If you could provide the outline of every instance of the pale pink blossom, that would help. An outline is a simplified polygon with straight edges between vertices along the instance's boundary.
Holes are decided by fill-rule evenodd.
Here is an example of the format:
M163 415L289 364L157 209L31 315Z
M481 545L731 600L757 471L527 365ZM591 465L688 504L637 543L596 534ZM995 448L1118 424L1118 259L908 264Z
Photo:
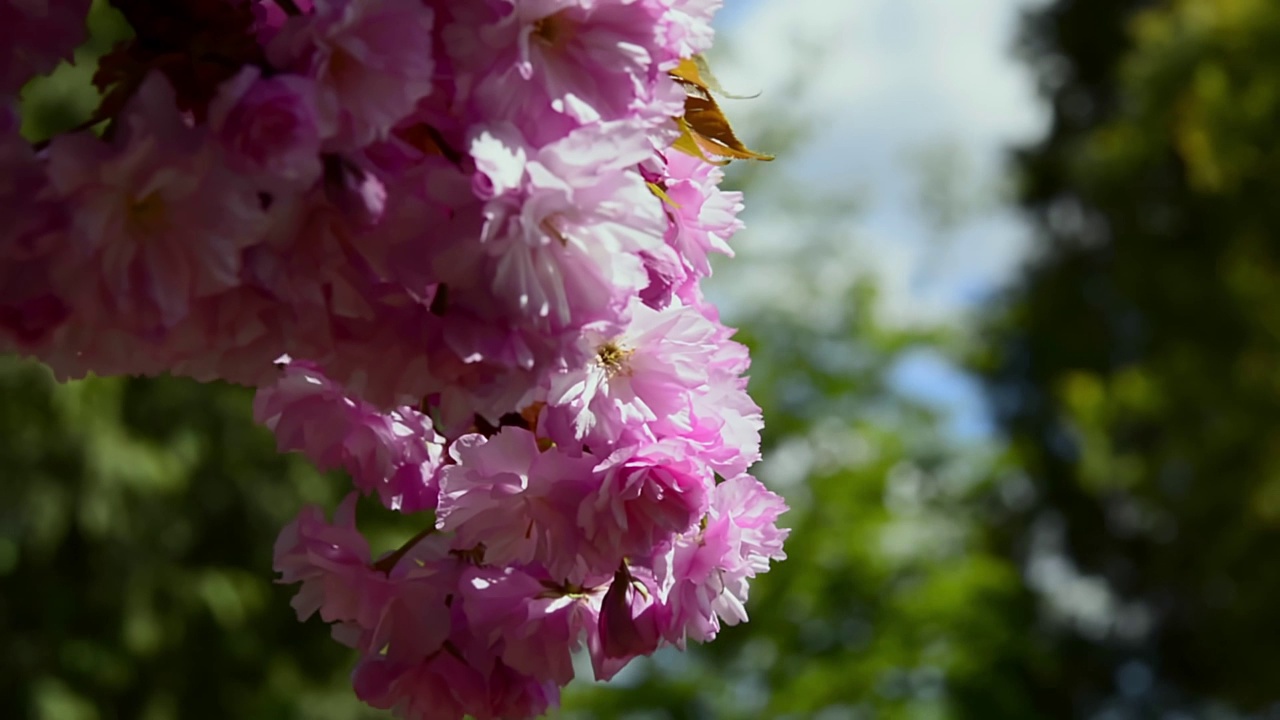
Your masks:
M540 144L582 124L640 117L652 124L679 114L682 97L674 83L654 66L653 50L658 42L656 22L660 9L638 0L501 0L495 13L458 13L455 22L445 29L446 44L464 80L461 95L482 116L526 126Z
M665 67L675 64L678 60L706 52L711 47L714 36L712 24L713 15L723 6L723 0L644 0L657 8L661 8L662 14L657 26L660 52L656 53L657 60Z
M717 351L721 329L692 308L676 303L657 311L636 300L630 307L631 322L621 334L612 337L589 328L581 340L595 349L589 364L553 376L548 394L548 432L560 443L585 442L598 453L608 452L620 444L656 439L662 434L676 434L692 428L692 398L708 381L711 361Z
M641 176L631 167L652 153L641 127L626 122L579 129L562 140L535 151L521 145L517 134L509 130L480 134L471 147L476 163L492 184L494 197L484 206L485 224L481 238L488 252L493 292L536 329L554 333L596 322L617 322L625 310L629 297L645 287L649 280L639 253L662 248L661 236L666 225L658 199L650 193Z
M395 661L411 660L437 651L450 633L451 623L445 597L454 581L455 562L448 555L448 542L439 538L419 539L406 555L385 566L372 563L366 541L355 527L355 495L349 495L338 508L330 525L319 508L307 505L293 522L282 531L276 543L274 568L281 574L281 583L302 583L292 603L301 621L318 612L324 622L335 623L334 638L364 652L380 652Z
M748 620L745 605L748 595L748 580L769 570L770 562L786 559L782 544L790 531L776 527L776 520L787 509L783 500L749 475L742 475L717 485L712 495L711 507L703 526L681 538L677 543L669 567L661 569L660 574L669 573L672 584L668 597L669 618L664 633L669 641L683 648L688 638L698 642L709 642L719 631L721 623L732 625Z
M737 217L743 207L741 193L720 191L718 187L724 173L716 166L681 152L671 151L667 153L667 162L663 182L665 195L671 200L664 206L672 222L665 236L668 243L677 253L684 263L688 280L695 280L712 274L708 255L713 252L730 256L734 253L726 241L744 225Z

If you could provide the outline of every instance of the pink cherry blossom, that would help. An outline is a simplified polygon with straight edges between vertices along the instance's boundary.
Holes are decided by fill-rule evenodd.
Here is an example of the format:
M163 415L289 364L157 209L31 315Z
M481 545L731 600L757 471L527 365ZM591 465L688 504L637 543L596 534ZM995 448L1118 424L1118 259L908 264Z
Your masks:
M494 293L506 298L512 309L542 331L556 332L594 322L616 322L626 308L628 296L644 288L649 281L638 253L659 248L665 222L658 199L650 193L639 173L627 168L649 154L646 137L638 126L622 123L581 129L537 151L527 149L509 132L481 134L471 148L477 163L492 184L495 197L485 205L485 226L480 240L487 245Z
M693 309L677 303L657 311L637 301L630 306L631 322L619 336L609 336L588 328L582 340L594 349L592 360L583 367L553 376L548 395L548 430L559 443L585 442L598 452L610 451L617 442L656 439L664 432L678 432L692 428L692 394L707 383L709 366L721 335L719 328Z
M58 195L78 207L73 216L72 239L82 248L95 253L96 272L83 281L99 288L100 311L129 318L138 328L169 329L185 316L193 300L232 288L238 284L242 250L258 240L266 222L257 196L221 165L219 157L206 142L205 134L188 126L175 108L171 86L159 73L151 73L122 119L125 125L114 143L107 144L88 134L59 136L50 147L50 176Z
M623 567L618 570L604 597L600 611L598 642L592 648L593 669L597 680L609 680L634 658L655 652L663 640L661 630L666 621L664 607L658 603L651 583L646 583L643 574L638 578L630 569Z
M685 443L672 439L646 446L621 448L597 466L599 486L583 503L579 511L578 520L595 553L602 553L616 563L628 556L645 556L695 524L705 512L708 492L713 483L712 473L694 457Z
M318 115L315 81L300 76L280 75L263 79L260 68L249 66L221 86L209 109L210 126L221 145L228 165L234 171L260 177L270 187L281 181L306 187L318 178L321 171L320 138L329 135L329 120Z
M376 566L370 559L368 545L354 526L355 494L348 496L336 511L333 524L326 523L320 508L309 506L282 532L275 546L275 567L284 583L303 583L292 603L301 621L318 612L324 621L336 624L333 637L365 652L381 652L393 660L413 659L437 651L451 632L446 596L455 562L447 556L447 542L437 540L418 543L410 562L399 562L389 567Z
M365 402L351 397L312 366L303 362L290 362L281 372L279 381L273 386L260 389L255 399L255 418L274 431L281 451L303 451L322 469L343 468L349 472L355 485L367 493L377 491L384 504L391 509L412 512L436 507L438 488L437 476L443 461L443 441L435 432L430 419L412 408L402 407L383 412Z
M718 187L724 173L717 167L681 152L669 152L663 181L665 193L670 200L665 207L672 221L665 238L685 264L686 277L694 280L711 275L708 254L712 252L732 256L733 252L726 241L744 225L736 217L743 207L741 193L720 191Z
M706 643L718 633L721 622L731 625L748 620L745 608L749 579L768 570L770 561L780 561L786 557L781 545L790 531L776 527L776 520L787 509L783 500L749 475L741 475L716 486L705 526L681 538L677 544L669 571L674 582L669 594L670 617L665 633L668 640L682 648L688 639Z
M313 13L287 19L267 49L274 65L316 79L322 110L336 113L338 127L329 145L336 149L354 149L385 137L389 130L412 111L417 102L432 92L434 65L432 50L433 13L419 0L315 0Z
M41 347L51 339L51 335L69 319L74 302L74 283L59 282L59 278L73 277L86 258L83 253L76 254L68 245L67 230L71 208L51 195L41 160L19 134L19 120L17 110L0 104L0 215L8 219L4 234L0 236L0 348L12 343L18 349L28 350Z
M574 678L572 653L579 648L584 636L595 632L603 588L566 585L547 578L539 579L517 567L477 568L465 572L460 585L463 606L472 630L499 652L503 662L517 671L563 687Z
M663 52L658 57L665 64L706 52L711 47L714 36L712 17L723 6L723 0L646 0L651 4L663 10L658 26L659 45Z
M554 448L543 451L533 433L514 427L506 427L489 439L476 434L464 436L453 443L450 452L455 464L446 467L442 474L437 526L440 530L455 532L458 546L467 549L483 543L485 563L497 565L540 564L555 578L579 581L591 571L577 549L583 541L577 525L577 509L590 489L596 460L590 456L572 457Z
M658 41L656 24L658 9L638 0L502 0L495 12L458 13L456 21L445 29L445 43L467 81L463 98L470 101L478 114L530 128L539 144L581 124L640 117L651 124L679 114L682 98L669 78L657 71L652 54Z

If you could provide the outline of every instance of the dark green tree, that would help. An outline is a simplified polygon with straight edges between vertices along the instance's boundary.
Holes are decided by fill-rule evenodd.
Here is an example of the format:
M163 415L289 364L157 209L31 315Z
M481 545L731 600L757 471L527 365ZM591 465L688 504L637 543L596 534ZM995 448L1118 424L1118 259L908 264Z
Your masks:
M1273 610L1280 596L1280 465L1276 431L1280 424L1280 207L1280 144L1280 5L1264 0L1058 0L1028 19L1023 48L1053 109L1048 138L1018 154L1023 206L1036 225L1038 256L990 318L977 367L985 375L997 416L1034 488L1033 501L1000 524L1005 551L1026 569L1040 595L1041 618L1056 661L1035 679L1069 716L1158 717L1177 710L1201 718L1218 711L1262 712L1280 700L1273 659L1280 618ZM1093 589L1098 600L1093 619L1062 606L1073 587Z

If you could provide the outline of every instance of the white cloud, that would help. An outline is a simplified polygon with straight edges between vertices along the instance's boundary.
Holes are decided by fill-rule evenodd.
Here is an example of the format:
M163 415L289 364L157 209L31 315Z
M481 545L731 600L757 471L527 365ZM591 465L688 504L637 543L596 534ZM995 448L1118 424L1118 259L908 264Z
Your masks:
M772 117L818 118L812 133L765 172L793 186L867 195L861 211L832 233L838 240L824 249L830 260L801 272L822 272L825 277L782 277L778 262L794 256L803 231L760 197L747 197L749 231L740 236L741 260L720 266L715 289L732 303L773 302L804 289L810 308L815 281L837 292L855 272L870 272L880 280L886 319L903 323L957 319L980 297L1007 281L1026 252L1027 233L1011 210L995 208L976 213L941 244L916 204L916 172L907 158L911 150L942 142L960 148L969 163L961 189L994 188L1002 184L1002 158L1006 146L1036 138L1043 128L1044 115L1028 75L1010 54L1019 11L1037 0L760 0L739 4L728 16L711 61L724 87L736 93L762 92L758 100L725 102L736 126L748 136Z

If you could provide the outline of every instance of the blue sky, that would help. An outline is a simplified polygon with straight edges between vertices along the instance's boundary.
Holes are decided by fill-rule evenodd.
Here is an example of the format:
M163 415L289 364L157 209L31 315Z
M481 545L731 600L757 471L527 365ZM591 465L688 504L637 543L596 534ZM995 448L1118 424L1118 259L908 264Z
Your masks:
M727 109L744 135L767 121L767 114L782 112L822 118L808 139L765 171L784 176L787 185L856 196L860 210L831 232L819 277L792 277L813 308L811 285L831 288L832 294L858 274L874 275L881 288L884 320L898 324L937 322L967 324L979 304L1011 279L1030 250L1028 229L1003 199L1009 178L1002 161L1008 146L1038 138L1047 118L1029 76L1010 53L1020 11L1038 0L728 0L718 19L718 48L710 57L723 86L739 94L761 93L757 100L733 102ZM747 230L738 237L739 259L719 266L712 290L730 297L729 303L778 302L779 298L759 288L776 284L779 295L796 294L777 273L780 262L796 255L794 216L768 207L768 198L747 197ZM975 382L933 354L912 355L893 376L903 392L938 403L951 412L951 428L961 437L986 437L991 428ZM933 177L933 189L962 209L959 223L935 223L919 199L926 177ZM943 158L931 165L951 170L927 176L921 157ZM791 93L798 68L810 79L802 93Z

